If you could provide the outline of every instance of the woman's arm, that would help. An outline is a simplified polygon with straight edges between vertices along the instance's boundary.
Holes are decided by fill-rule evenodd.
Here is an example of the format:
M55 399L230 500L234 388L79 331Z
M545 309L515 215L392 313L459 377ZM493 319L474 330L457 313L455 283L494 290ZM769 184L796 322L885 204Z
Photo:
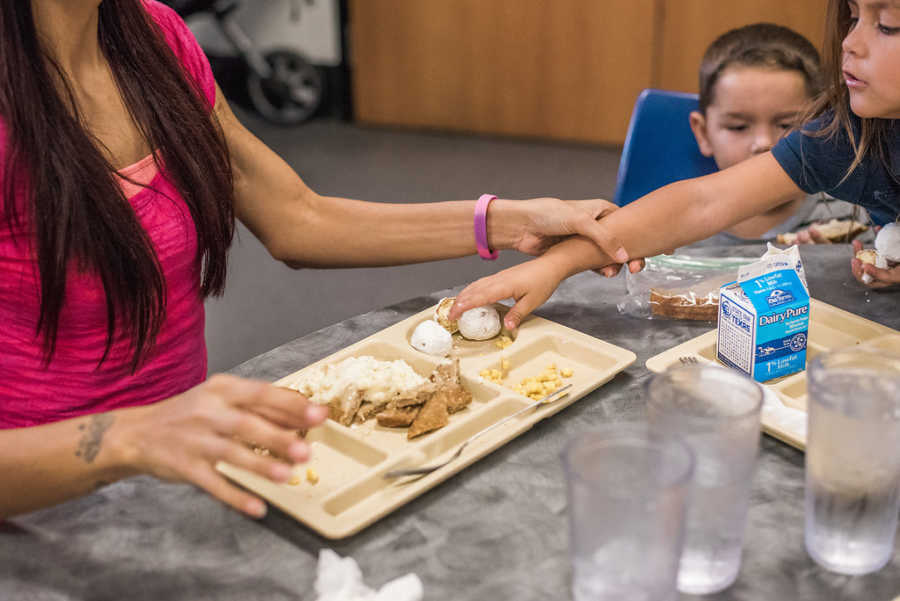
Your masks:
M128 476L145 473L167 480L190 482L239 510L259 518L266 510L261 500L230 483L214 469L220 459L280 482L289 480L292 462L304 462L310 453L307 445L297 438L295 431L319 425L328 413L321 407L309 406L302 395L266 383L219 375L186 392L159 403L66 420L42 426L0 431L0 519L59 503L88 493L104 485ZM251 441L270 449L288 461L258 455L236 439Z
M649 257L707 237L752 215L769 210L798 195L800 191L769 152L740 163L730 168L704 177L676 182L653 192L603 218L603 222L615 238L625 241L629 257ZM523 318L546 301L561 281L573 274L609 264L611 259L589 241L577 236L557 244L539 258L476 281L460 292L449 316L454 319L467 309L513 297L517 302L505 319L508 328L516 328Z
M296 267L342 267L402 264L463 256L476 252L473 230L474 200L413 204L367 202L319 195L309 188L283 160L245 128L233 114L221 91L217 90L216 113L228 143L234 172L237 216L267 248L272 256ZM535 255L557 241L553 237L580 234L593 240L613 256L622 246L595 220L616 207L609 202L597 200L570 203L547 198L526 202L498 199L491 204L487 220L489 243L493 249L515 249ZM619 263L628 259L619 251Z

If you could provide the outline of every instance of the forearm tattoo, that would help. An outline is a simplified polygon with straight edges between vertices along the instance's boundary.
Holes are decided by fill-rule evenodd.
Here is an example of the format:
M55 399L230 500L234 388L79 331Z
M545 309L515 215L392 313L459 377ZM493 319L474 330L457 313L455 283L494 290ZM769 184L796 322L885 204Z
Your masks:
M79 441L78 448L74 455L81 458L87 463L92 463L100 451L102 444L102 439L105 433L114 421L113 415L107 413L92 416L88 422L80 424L77 428L84 433Z

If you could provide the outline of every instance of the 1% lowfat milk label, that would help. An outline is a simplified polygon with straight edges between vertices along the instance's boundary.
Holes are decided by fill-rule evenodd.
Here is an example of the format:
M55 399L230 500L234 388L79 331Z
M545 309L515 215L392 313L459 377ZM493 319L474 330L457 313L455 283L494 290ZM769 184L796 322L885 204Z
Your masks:
M768 252L759 261L740 269L737 281L724 285L720 290L720 302L718 320L717 358L724 364L740 370L757 381L762 382L801 371L805 368L809 321L810 301L802 264L796 247L783 251L771 246Z

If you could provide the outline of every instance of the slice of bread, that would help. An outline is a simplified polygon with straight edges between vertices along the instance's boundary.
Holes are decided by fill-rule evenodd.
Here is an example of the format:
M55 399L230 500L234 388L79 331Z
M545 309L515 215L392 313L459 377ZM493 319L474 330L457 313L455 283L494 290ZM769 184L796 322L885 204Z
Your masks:
M696 296L653 288L650 292L650 306L652 315L677 319L703 321L716 321L718 312L718 293L709 295L701 298Z
M729 273L708 277L699 281L677 287L666 288L659 286L651 288L649 302L652 316L676 319L700 321L713 321L717 319L719 300L719 290L722 285L734 280L734 273Z
M859 235L869 229L867 225L850 219L833 219L828 222L814 225L815 229L825 237L830 242L836 243L845 242L850 242ZM777 236L776 240L778 244L787 245L792 245L797 243L797 233L784 233Z

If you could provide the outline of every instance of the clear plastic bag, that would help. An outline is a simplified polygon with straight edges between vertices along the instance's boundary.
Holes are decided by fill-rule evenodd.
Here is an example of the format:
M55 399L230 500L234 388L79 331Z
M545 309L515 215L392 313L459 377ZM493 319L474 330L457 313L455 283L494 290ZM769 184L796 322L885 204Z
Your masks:
M757 261L759 257L701 257L685 255L661 255L647 259L645 269L636 274L626 273L626 296L616 305L620 313L636 317L656 319L675 319L701 321L715 321L718 309L719 287L736 279L739 267Z

